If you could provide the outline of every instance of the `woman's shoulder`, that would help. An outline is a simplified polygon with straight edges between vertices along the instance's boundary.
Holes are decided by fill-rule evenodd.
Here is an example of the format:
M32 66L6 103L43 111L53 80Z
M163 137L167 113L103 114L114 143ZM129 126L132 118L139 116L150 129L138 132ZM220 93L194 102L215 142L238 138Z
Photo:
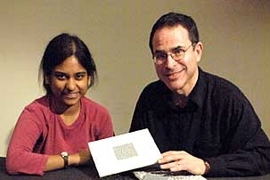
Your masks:
M89 98L84 96L85 97L82 97L81 101L82 105L85 109L92 111L99 111L101 112L108 113L108 109L103 105L100 103Z
M49 104L47 96L43 96L41 97L40 97L34 100L27 105L25 107L26 110L32 111L36 111L42 109L47 109L49 108Z

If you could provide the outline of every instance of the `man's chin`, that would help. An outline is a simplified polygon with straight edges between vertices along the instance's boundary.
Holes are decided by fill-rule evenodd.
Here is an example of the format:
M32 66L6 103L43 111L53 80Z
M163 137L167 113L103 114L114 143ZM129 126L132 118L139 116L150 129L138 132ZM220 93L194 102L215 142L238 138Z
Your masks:
M174 82L168 82L170 83L165 83L168 88L172 91L174 91L174 92L179 90L182 89L182 85L181 87L180 83Z

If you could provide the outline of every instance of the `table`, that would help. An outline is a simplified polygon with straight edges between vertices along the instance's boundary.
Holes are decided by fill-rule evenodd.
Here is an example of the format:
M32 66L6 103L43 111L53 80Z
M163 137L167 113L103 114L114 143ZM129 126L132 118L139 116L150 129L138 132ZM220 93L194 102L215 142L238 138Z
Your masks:
M103 178L99 178L98 174L94 167L85 166L81 167L70 167L66 169L63 169L47 172L42 176L30 175L9 175L6 173L5 166L5 157L0 157L0 180L100 180L98 179L107 180L137 180L132 174L127 172L109 176ZM244 177L231 177L207 178L207 180L270 180L270 174L268 174L264 176Z

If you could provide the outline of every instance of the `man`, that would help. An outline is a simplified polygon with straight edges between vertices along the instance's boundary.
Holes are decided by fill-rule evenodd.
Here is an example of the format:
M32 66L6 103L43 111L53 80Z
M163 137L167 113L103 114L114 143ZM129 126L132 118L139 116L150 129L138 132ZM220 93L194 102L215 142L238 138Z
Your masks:
M199 40L199 35L196 24L192 18L186 15L171 12L160 17L153 27L150 35L149 44L159 80L150 84L145 88L140 96L135 109L130 129L130 132L145 128L149 129L157 145L162 153L163 158L158 161L161 169L166 169L172 171L187 171L191 174L213 176L246 176L267 174L270 170L270 145L269 140L266 135L262 130L260 121L248 99L243 94L235 85L224 79L203 71L197 64L202 58L203 44Z

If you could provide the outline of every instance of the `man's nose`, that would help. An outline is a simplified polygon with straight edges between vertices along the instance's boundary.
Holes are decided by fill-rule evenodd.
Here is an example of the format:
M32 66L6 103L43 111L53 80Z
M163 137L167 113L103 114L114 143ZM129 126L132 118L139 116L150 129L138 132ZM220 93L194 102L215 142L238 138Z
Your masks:
M165 66L169 68L174 66L177 62L173 59L173 54L172 53L168 53L167 56L167 58L165 62Z

